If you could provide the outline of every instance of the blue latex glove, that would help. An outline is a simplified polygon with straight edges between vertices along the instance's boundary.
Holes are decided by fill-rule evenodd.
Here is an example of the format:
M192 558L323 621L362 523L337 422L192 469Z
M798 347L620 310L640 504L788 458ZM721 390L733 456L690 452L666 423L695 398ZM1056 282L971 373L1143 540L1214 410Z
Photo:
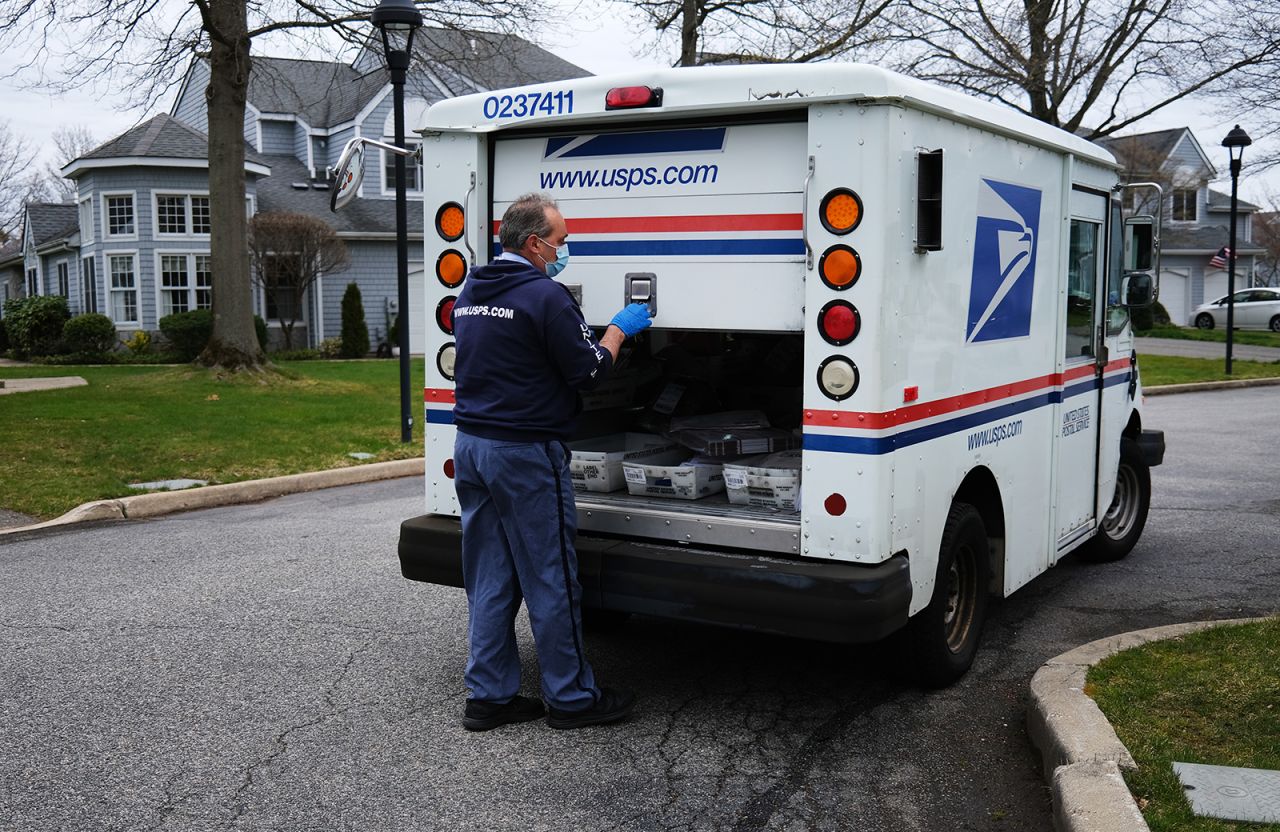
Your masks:
M617 326L629 338L650 327L652 322L647 304L637 302L629 305L616 314L611 321L612 325Z

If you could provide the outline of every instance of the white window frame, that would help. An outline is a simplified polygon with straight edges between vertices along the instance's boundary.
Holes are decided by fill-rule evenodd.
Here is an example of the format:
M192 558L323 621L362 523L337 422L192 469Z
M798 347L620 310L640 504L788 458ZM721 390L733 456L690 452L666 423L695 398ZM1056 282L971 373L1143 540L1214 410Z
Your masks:
M55 271L57 283L57 294L70 300L70 276L69 261L66 257L56 261L55 266Z
M196 263L196 258L200 256L212 256L209 251L183 249L181 250L155 250L154 255L154 293L158 320L171 312L165 312L165 294L176 290L163 287L163 257L184 257L186 261L186 268L188 279L186 290L188 297L188 311L194 311L199 308L197 291L198 287Z
M102 214L102 240L119 241L136 241L138 237L138 230L140 226L139 207L136 190L134 191L107 191L100 194ZM133 234L111 234L108 199L114 197L122 197L127 196L132 198L133 212Z
M28 297L43 296L44 292L42 271L40 267L40 261L37 259L34 267L24 268L24 289Z
M380 185L382 195L394 197L396 193L394 181L387 183L388 155L394 155L384 150L380 150ZM423 191L424 167L420 157L407 156L406 161L406 174L410 165L415 165L417 173L417 188L406 187L406 195L421 195ZM415 149L421 147L421 141L405 139L405 146L410 149ZM394 144L394 138L386 138L385 141L390 144Z
M205 240L209 239L210 233L205 232L197 233L194 229L194 210L193 197L203 197L208 199L209 195L208 191L181 191L160 189L151 191L152 227L154 238L158 240L188 239ZM185 215L185 232L162 232L160 228L159 201L161 197L179 197L183 199Z
M1193 224L1199 222L1201 208L1199 200L1199 188L1173 188L1170 192L1170 222ZM1191 205L1194 215L1189 219L1179 219L1175 218L1175 214L1177 206L1177 197L1179 193L1188 193L1192 194L1192 201Z
M246 220L251 220L256 213L256 196L247 194L245 198L246 204Z
M104 286L106 290L105 307L107 316L116 324L118 330L138 330L143 328L144 312L141 301L141 287L140 258L137 250L114 250L103 252L105 266L104 275ZM134 285L132 289L118 289L113 286L112 258L125 257L131 258L134 278ZM137 321L121 321L115 318L113 300L115 293L130 291L134 292L137 317Z
M283 326L279 318L272 318L268 316L268 302L266 290L262 283L255 280L255 286L257 294L258 312L269 328L282 328ZM297 322L309 328L311 324L309 318L310 310L306 302L306 291L298 291L295 302L299 305L302 313L299 317ZM271 252L269 256L286 256L287 252L283 255Z
M95 226L93 214L93 198L89 196L78 201L79 211L79 223L81 235L81 246L91 244L95 241Z
M87 313L98 313L98 302L96 256L92 254L81 258L80 265L80 281L82 312Z

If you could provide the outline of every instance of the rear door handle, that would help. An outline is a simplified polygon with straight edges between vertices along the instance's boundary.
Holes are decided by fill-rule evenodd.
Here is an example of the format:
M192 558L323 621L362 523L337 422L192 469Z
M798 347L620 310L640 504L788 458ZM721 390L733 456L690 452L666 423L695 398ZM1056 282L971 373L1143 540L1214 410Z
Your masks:
M648 307L650 317L655 317L657 313L656 284L656 275L652 273L626 273L625 278L625 292L624 303L628 305L635 303L645 303Z

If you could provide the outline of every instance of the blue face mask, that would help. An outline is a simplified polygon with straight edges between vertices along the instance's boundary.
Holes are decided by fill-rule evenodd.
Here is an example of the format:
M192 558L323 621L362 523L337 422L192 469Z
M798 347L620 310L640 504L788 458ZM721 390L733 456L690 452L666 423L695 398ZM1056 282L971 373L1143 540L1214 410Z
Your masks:
M546 272L549 277L553 277L564 271L568 264L569 260L569 247L567 242L555 249L557 257L556 261L544 261L546 266ZM540 238L538 239L549 246L550 244Z

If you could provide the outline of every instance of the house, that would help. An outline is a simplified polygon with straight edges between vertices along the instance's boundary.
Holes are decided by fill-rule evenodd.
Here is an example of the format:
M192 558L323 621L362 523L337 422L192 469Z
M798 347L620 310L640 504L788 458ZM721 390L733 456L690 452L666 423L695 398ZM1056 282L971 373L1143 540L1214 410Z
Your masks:
M1230 196L1208 186L1220 174L1190 130L1186 127L1098 140L1124 167L1124 180L1132 182L1155 181L1165 189L1161 231L1161 266L1159 299L1176 325L1189 325L1192 311L1200 304L1227 294L1228 272L1210 263L1222 247L1229 245ZM1263 249L1253 243L1253 215L1259 207L1238 198L1236 279L1236 289L1252 286ZM1125 210L1152 211L1153 206L1130 202Z
M170 112L157 115L66 165L60 172L77 183L76 205L29 206L21 260L36 270L36 282L22 287L23 293L66 294L73 314L94 310L108 315L122 332L157 329L163 315L212 305L212 276L210 272L207 114L204 92L210 72L206 60L195 59L182 80ZM300 296L255 290L254 307L273 331L273 346L279 346L280 320L299 314L293 346L312 346L341 332L341 298L349 282L359 285L373 344L385 338L398 301L395 246L394 157L381 151L365 153L366 170L358 198L336 214L329 211L329 173L347 141L355 135L393 141L392 95L379 41L372 37L350 63L254 57L248 90L244 130L246 215L277 210L304 213L324 219L346 243L351 259L342 271L324 275ZM406 88L406 143L416 144L411 130L430 104L448 97L502 87L585 76L589 73L516 36L427 28L418 33ZM429 160L408 166L411 322L424 321L421 253L423 211L418 195ZM419 352L420 326L411 326L411 350ZM0 249L0 280L9 263Z

